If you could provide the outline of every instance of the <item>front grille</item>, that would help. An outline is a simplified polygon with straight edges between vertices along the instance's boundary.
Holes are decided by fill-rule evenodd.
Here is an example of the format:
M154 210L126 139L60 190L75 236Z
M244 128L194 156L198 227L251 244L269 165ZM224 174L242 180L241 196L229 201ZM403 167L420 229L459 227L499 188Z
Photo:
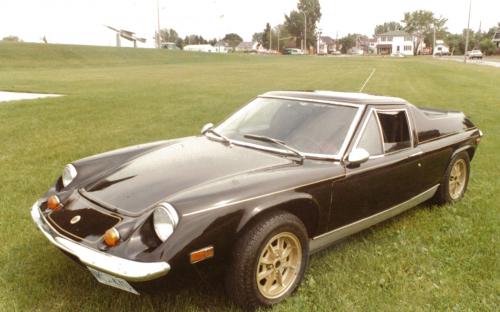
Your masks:
M68 210L63 209L51 213L48 217L49 222L55 227L55 229L61 232L61 234L68 235L79 241L81 240L93 242L97 241L103 235L105 231L111 228L119 222L121 218L103 213L91 208L82 208L84 209ZM72 224L71 220L75 220L79 217L79 221Z

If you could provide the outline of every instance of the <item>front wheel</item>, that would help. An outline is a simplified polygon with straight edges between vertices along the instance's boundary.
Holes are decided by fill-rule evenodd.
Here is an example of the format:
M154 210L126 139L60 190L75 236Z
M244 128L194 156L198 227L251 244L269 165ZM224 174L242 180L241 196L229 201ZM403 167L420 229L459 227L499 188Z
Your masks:
M470 159L467 152L461 152L452 158L434 198L437 204L443 204L456 202L462 198L466 190L468 184L470 168Z
M254 308L261 306L270 306L283 300L297 288L303 278L308 260L308 237L304 224L294 215L284 212L275 212L264 216L248 228L242 236L238 238L233 252L230 266L226 274L226 288L228 293L236 303L243 307Z

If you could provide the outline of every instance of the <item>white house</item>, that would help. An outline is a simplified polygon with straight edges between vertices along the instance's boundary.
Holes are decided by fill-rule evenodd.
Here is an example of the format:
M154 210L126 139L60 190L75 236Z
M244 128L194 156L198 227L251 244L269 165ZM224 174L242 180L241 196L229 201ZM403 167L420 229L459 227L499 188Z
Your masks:
M400 54L405 55L413 55L413 51L415 46L416 37L403 31L391 31L376 35L377 42L376 43L376 48L377 54L384 55Z
M219 53L226 53L228 52L225 46L221 45L211 46L213 45L207 44L201 44L197 45L188 45L184 46L183 51L198 52Z
M492 41L496 44L499 49L500 47L500 30L497 30L494 35Z

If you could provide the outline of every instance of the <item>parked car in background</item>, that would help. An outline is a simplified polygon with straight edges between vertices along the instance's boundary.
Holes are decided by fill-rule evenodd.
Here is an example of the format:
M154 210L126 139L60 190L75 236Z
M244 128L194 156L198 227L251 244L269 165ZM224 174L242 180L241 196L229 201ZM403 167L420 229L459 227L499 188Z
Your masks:
M303 280L310 254L321 250L346 237L387 219L428 200L441 204L458 202L464 195L470 175L470 165L482 136L481 131L461 112L419 108L399 98L340 92L287 92L265 92L216 127L209 123L202 128L202 135L138 145L82 159L67 165L55 183L31 208L31 216L38 227L50 242L86 268L101 283L138 294L138 287L153 282L164 282L169 272L207 261L217 261L224 265L227 294L239 305L249 308L276 304L290 295Z
M436 40L436 45L433 53L434 53L435 56L447 56L451 55L450 50L449 52L449 47L446 45L445 44L443 40Z
M483 57L483 53L479 50L472 50L467 53L467 57L470 59L482 59Z
M304 51L300 49L294 48L285 48L283 54L288 55L304 55Z
M364 53L363 49L358 48L354 47L350 49L346 52L350 55L363 55Z

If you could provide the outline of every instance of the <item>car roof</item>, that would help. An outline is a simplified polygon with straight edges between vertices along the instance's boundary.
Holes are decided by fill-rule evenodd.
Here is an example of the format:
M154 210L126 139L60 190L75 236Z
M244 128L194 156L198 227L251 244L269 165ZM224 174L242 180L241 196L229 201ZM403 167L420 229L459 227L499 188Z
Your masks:
M346 92L326 91L316 90L318 91L272 91L262 94L261 97L273 97L288 98L302 100L314 100L357 104L378 105L389 105L393 104L396 105L409 104L406 100L396 97L380 96L363 93Z

